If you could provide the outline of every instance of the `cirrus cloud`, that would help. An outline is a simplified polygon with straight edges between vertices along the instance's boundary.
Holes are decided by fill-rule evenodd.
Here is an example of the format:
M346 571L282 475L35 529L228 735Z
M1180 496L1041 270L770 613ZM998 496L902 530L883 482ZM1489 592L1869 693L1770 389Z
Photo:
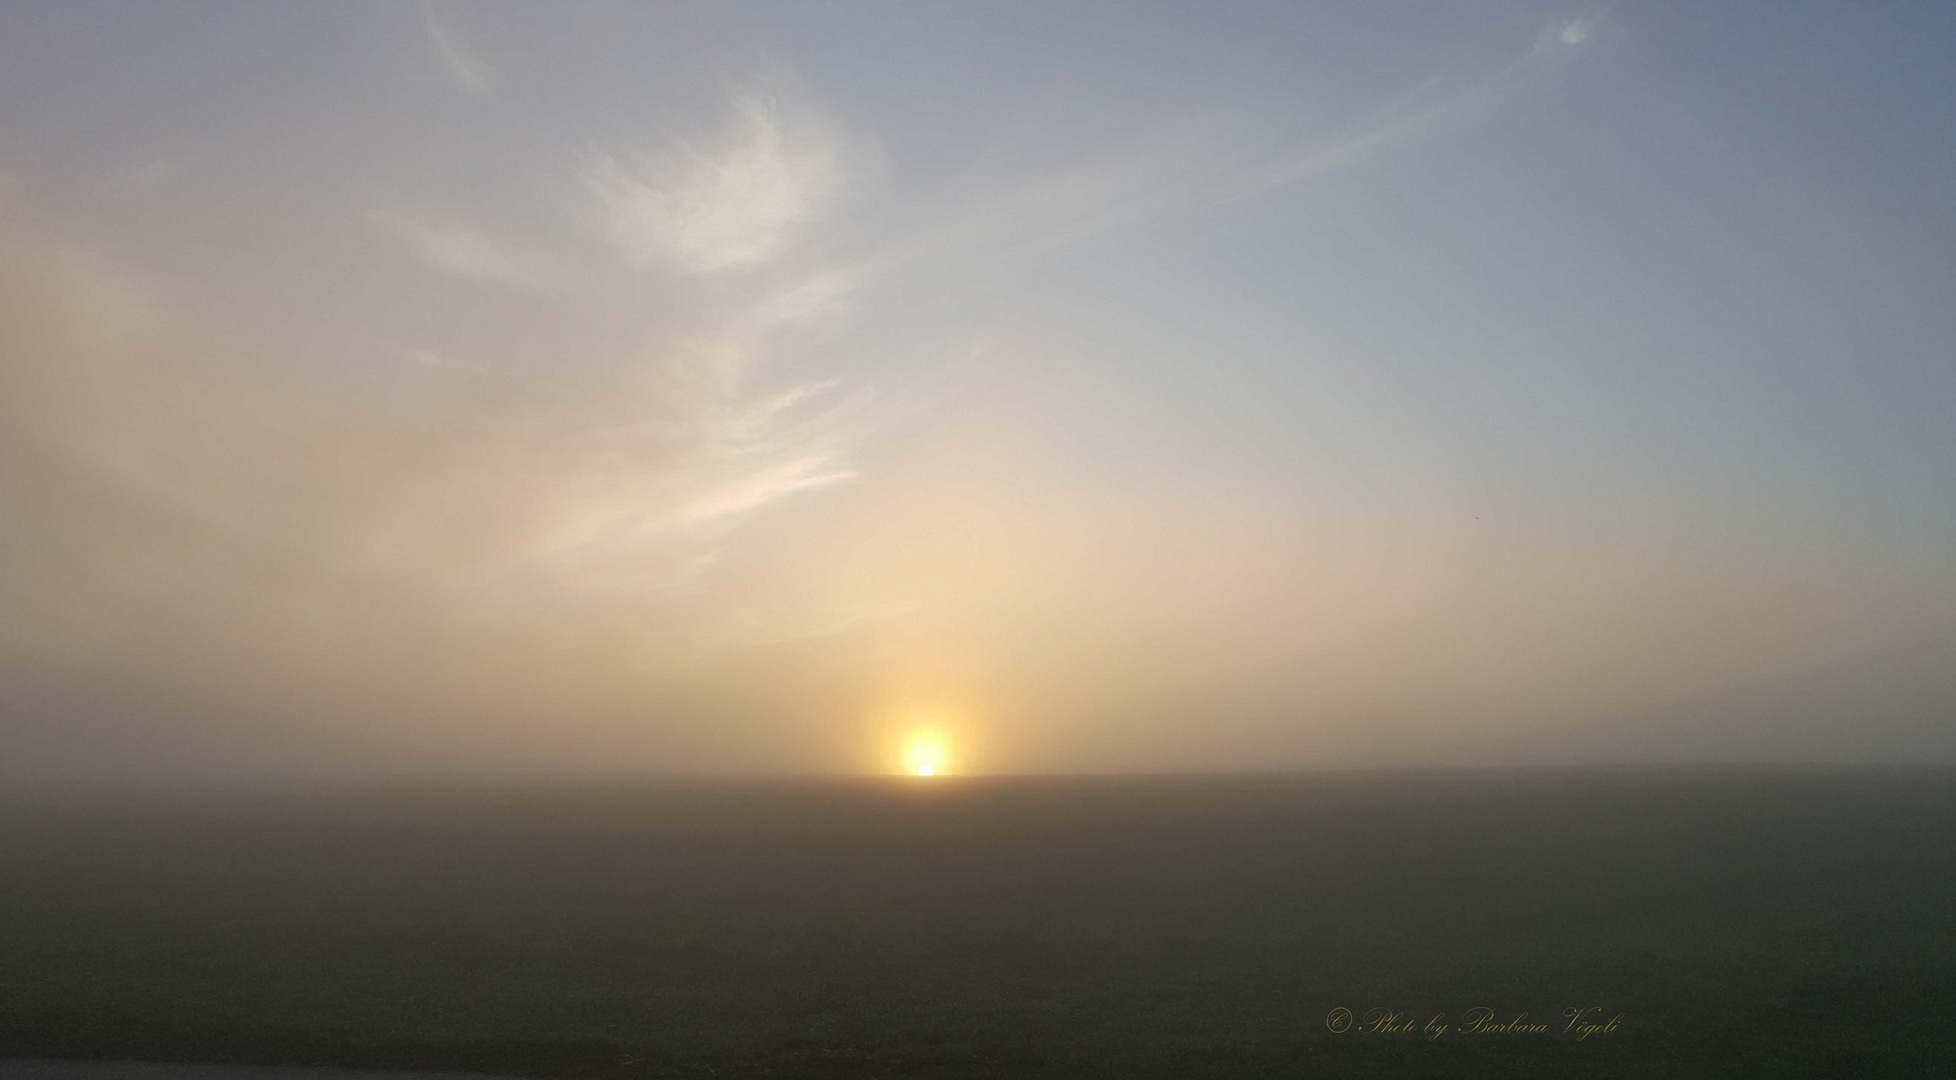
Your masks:
M805 223L833 192L839 180L838 153L833 140L818 123L790 116L779 96L755 92L737 101L735 127L713 148L687 146L662 153L639 150L601 155L592 165L587 180L602 204L607 237L627 263L641 267L665 260L694 273L765 264L785 248L797 226Z

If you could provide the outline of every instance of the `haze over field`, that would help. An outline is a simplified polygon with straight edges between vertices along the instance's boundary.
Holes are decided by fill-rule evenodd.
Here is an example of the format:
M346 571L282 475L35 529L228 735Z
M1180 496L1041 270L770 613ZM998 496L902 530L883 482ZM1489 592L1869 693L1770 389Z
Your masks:
M193 775L1083 772L1711 760L1956 761L1956 99L1956 9L1933 5L1648 4L864 3L9 4L0 8L0 776L10 779Z

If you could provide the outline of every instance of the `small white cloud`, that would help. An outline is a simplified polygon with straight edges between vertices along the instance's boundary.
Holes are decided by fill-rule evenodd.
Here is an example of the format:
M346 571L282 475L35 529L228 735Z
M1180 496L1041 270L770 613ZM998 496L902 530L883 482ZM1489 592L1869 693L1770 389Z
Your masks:
M517 254L478 229L452 221L439 220L433 221L392 214L374 214L374 219L398 237L424 262L433 268L467 277L517 283L533 282L539 275L531 260Z
M753 94L739 103L737 130L723 149L711 152L694 149L671 155L604 156L592 167L589 183L602 201L609 240L634 267L668 259L695 273L768 262L786 245L794 228L809 218L837 183L837 155L831 139L812 124L786 124L776 98Z
M431 8L424 3L422 10L432 56L438 68L465 92L478 97L488 97L494 88L489 68L456 34L437 21Z
M1327 139L1308 142L1257 167L1245 170L1223 187L1209 206L1237 201L1378 158L1424 138L1461 127L1483 117L1516 94L1557 59L1558 52L1586 41L1600 22L1601 15L1559 19L1543 29L1530 52L1505 67L1468 82L1449 85L1435 81L1422 86L1363 121Z
M1585 43L1593 34L1602 17L1593 14L1585 16L1561 18L1546 28L1538 41L1538 49L1575 46Z
M481 365L457 360L450 356L425 347L406 345L396 345L392 351L403 361L417 365L452 370L482 372L488 370Z
M763 326L800 321L840 311L845 305L845 299L855 286L849 274L838 270L825 270L793 286L767 296L755 305L750 317L757 324Z
M855 480L857 473L838 466L836 455L826 451L819 451L803 457L785 461L768 468L743 475L720 489L711 492L680 508L676 516L682 522L698 522L731 516L756 509L787 495Z
M190 159L181 155L169 155L150 159L119 170L110 175L103 185L108 190L126 193L151 188L175 178L185 171Z

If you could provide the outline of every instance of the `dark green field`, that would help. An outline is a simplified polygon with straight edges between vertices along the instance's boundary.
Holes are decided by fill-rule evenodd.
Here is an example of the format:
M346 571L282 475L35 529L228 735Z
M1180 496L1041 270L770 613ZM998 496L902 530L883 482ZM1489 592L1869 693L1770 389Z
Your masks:
M1956 771L1839 768L1548 770L1233 777L729 783L597 788L371 788L10 796L0 810L0 1055L438 1068L537 1076L892 1077L1616 1076L1956 1077ZM1463 1032L1463 1013L1479 1006L1549 1024L1547 1032ZM1454 1026L1443 1035L1357 1030L1378 1007ZM1590 1006L1617 1028L1578 1041L1560 1014ZM1352 1031L1328 1030L1336 1008L1359 1014Z

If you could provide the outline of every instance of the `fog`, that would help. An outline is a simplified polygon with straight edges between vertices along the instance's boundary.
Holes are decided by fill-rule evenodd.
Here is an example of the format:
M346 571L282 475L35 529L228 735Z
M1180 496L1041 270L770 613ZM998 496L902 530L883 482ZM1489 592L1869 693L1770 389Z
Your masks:
M49 92L0 107L0 771L6 778L820 774L893 771L914 731L938 732L958 773L1094 773L1649 761L1948 761L1956 757L1956 568L1945 405L1948 320L1896 293L1862 295L1823 279L1731 283L1712 322L1666 320L1690 284L1593 291L1571 310L1550 284L1570 272L1548 249L1493 271L1542 290L1497 318L1473 290L1478 241L1404 231L1426 179L1473 207L1476 153L1533 138L1527 183L1555 189L1559 154L1603 153L1598 144L1518 127L1686 27L1628 17L1613 60L1588 52L1614 24L1514 6L1411 97L1327 73L1321 86L1234 85L1203 110L1176 79L1116 110L1101 97L1141 68L1000 107L983 90L1009 78L978 45L904 37L853 83L822 36L785 58L769 44L798 17L760 28L688 8L563 26L519 7L150 14L214 34L195 46L121 25L83 46L94 13L14 12L5 51L66 55L16 69ZM84 88L129 61L118 85L175 103L159 129L109 125ZM259 101L249 63L186 82L200 55L278 56L294 64ZM903 97L910 63L959 72L935 105ZM1830 338L1774 306L1824 293ZM1329 118L1299 133L1274 124L1292 92ZM1680 164L1677 198L1719 197ZM1650 242L1689 265L1685 227ZM1932 170L1926 157L1887 148L1893 171ZM1612 219L1596 234L1628 246L1639 227ZM1821 118L1803 138L1822 149L1844 137ZM1776 266L1784 253L1756 235L1748 257ZM1438 63L1415 41L1398 67Z

